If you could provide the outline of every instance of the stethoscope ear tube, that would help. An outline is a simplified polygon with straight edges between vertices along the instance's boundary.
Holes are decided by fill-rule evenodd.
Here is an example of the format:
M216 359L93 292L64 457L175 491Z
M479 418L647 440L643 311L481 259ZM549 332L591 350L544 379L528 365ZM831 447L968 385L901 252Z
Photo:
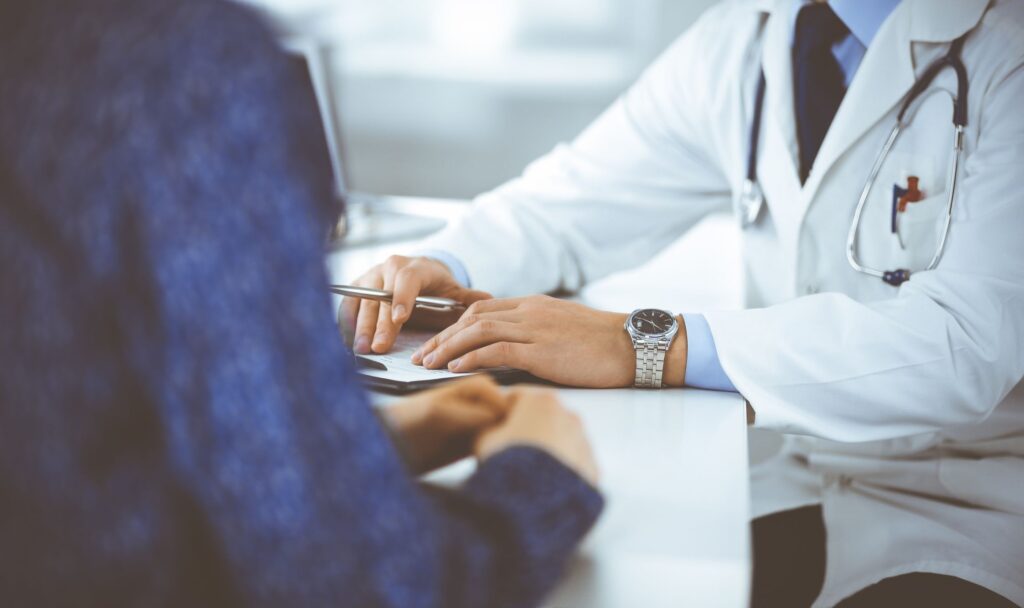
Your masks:
M754 108L748 154L747 170L739 200L738 214L741 228L745 229L756 223L760 215L765 202L757 176L757 167L758 153L766 85L766 80L763 70L761 70L755 94Z
M953 41L947 54L930 65L916 82L907 95L898 115L897 121L903 122L907 112L915 100L919 98L942 70L949 68L954 71L957 79L957 91L955 99L952 119L955 126L960 127L966 127L967 119L969 83L966 68L961 58L962 50L968 33Z
M966 68L961 57L962 51L967 35L965 34L953 42L949 52L946 57L947 63L956 72L957 82L957 97L954 109L953 123L959 128L961 133L968 123L968 104L969 82Z

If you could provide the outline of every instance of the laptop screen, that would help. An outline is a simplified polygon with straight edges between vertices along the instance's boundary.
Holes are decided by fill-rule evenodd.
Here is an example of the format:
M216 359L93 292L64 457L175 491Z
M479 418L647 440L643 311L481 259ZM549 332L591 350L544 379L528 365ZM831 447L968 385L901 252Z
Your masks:
M344 201L347 190L347 177L344 170L342 148L340 144L338 123L335 110L334 97L326 54L323 48L312 45L286 44L285 48L289 53L297 74L303 79L303 83L314 93L319 110L320 124L327 146L337 195Z

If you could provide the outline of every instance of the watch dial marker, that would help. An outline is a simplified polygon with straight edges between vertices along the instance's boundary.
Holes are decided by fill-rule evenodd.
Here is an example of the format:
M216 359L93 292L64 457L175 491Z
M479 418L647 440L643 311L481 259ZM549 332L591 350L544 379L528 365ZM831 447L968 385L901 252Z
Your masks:
M633 327L639 331L648 334L660 334L668 332L673 327L673 320L671 316L660 310L643 310L635 315L633 323Z

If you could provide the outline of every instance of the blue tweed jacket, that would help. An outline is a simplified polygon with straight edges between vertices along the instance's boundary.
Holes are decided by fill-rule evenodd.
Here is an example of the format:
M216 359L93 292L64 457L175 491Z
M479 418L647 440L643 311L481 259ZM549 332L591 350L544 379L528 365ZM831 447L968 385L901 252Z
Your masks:
M322 238L333 214L330 176L313 106L262 24L235 6L204 0L105 0L0 2L0 604L7 606L397 606L482 607L535 605L556 580L573 547L597 517L602 500L586 483L541 451L518 447L495 456L456 494L429 494L410 478L361 391L333 325L322 260Z

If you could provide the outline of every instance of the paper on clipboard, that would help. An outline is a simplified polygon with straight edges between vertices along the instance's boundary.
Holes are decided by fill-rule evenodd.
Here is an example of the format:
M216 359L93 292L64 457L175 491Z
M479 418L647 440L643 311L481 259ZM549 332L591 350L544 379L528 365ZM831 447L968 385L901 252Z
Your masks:
M361 367L359 371L364 375L398 381L408 382L443 379L454 379L474 375L474 373L453 373L444 369L432 370L412 363L411 358L414 352L434 334L416 331L408 332L402 331L397 339L391 351L385 354L356 354L357 359L374 362L383 365L387 369L375 369L368 367Z
M517 370L505 367L478 370L470 373L454 373L445 369L431 370L412 363L411 358L413 353L435 334L427 331L402 331L396 341L390 352L385 354L357 354L356 358L370 364L360 366L359 373L370 380L371 385L394 390L418 390L442 382L484 373L500 377L512 374L522 374ZM384 369L375 369L378 365Z

